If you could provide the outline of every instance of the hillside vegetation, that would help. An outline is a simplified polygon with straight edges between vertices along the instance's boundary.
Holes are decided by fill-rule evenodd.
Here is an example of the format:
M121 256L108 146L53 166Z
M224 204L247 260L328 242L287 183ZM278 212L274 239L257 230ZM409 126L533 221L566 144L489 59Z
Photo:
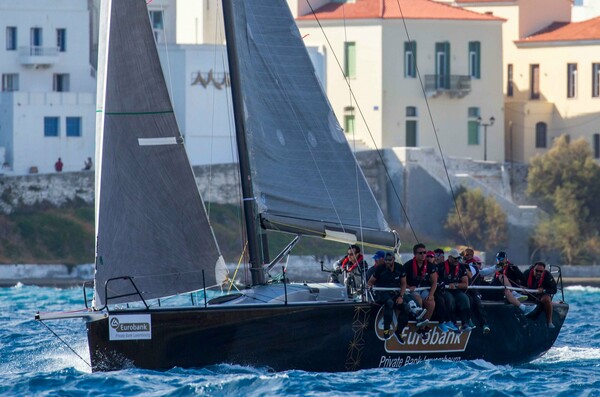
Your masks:
M9 215L0 214L0 263L53 263L76 264L94 262L94 207L79 203L61 208L49 208L45 207L24 209ZM208 208L212 225L226 262L237 262L243 250L241 233L242 223L240 209L236 206L211 204ZM345 254L346 244L326 242L317 239L303 238L293 251L295 255L339 256ZM269 234L270 251L274 254L291 240L292 236L280 234Z

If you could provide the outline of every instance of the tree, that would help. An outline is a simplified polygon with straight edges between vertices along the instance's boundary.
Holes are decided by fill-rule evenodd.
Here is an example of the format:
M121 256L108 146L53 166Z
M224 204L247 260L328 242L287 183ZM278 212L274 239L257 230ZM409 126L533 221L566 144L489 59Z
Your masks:
M598 199L600 192L600 167L595 163L588 143L582 138L570 143L564 134L556 140L552 148L545 154L535 157L531 162L528 177L528 194L537 199L548 214L539 224L534 235L534 242L538 248L558 252L568 264L585 260L600 253L599 235L597 231L600 225L600 203Z
M463 188L459 188L456 193L458 213L453 208L448 215L446 223L446 229L454 234L457 239L461 237L465 239L467 244L488 251L504 246L507 238L507 219L505 214L500 206L493 198L485 196L480 189L472 190L467 190Z

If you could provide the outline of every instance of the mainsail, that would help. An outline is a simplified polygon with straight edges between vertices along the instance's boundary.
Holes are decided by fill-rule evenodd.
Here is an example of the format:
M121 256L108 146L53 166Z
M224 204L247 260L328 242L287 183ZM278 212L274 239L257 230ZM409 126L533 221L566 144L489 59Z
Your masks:
M242 111L249 155L254 196L263 226L289 232L327 237L332 236L344 236L375 245L394 247L396 242L346 140L319 82L297 27L285 0L229 0L231 11L233 30L233 37L228 37L228 45L235 42L242 105L235 111Z
M110 303L140 301L134 285L144 299L162 297L203 288L216 283L215 268L224 264L206 215L205 211L174 115L161 68L145 2L141 0L108 0L102 2L98 88L96 205L96 250L95 305L99 307L107 303L106 290ZM133 283L128 279L108 280L122 277L131 277Z

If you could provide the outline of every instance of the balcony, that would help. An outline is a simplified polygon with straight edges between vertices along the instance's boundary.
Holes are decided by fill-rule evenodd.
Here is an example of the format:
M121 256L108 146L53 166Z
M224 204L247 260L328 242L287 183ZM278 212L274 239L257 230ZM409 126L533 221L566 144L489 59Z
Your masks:
M19 58L21 65L34 67L37 68L48 68L59 61L59 52L58 47L50 47L30 46L28 47L19 47Z
M451 97L455 97L462 98L471 92L471 76L465 75L425 75L425 89L427 96L431 96L436 97L446 92Z

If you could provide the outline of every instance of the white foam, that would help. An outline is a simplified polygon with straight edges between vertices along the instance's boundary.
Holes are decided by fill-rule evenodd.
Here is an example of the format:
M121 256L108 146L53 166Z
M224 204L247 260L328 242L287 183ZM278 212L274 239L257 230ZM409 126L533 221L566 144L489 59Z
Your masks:
M565 290L577 292L587 292L596 293L600 292L600 287L585 286L579 285L575 285L573 286L569 286L565 288Z
M600 359L600 348L586 348L563 346L565 347L551 348L546 355L539 359L540 362L564 362L579 361L596 360Z

